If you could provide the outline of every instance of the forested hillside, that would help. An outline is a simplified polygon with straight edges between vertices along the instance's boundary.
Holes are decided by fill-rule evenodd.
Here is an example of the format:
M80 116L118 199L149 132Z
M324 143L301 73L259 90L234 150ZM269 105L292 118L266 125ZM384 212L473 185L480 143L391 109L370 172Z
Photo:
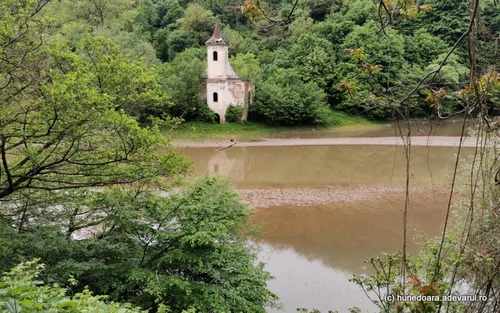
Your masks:
M230 60L236 73L256 84L255 102L250 108L250 120L273 125L295 126L328 124L337 112L380 120L415 117L448 117L458 113L492 115L500 112L499 38L500 6L493 0L480 1L480 14L470 14L467 1L449 0L425 0L415 7L414 1L384 1L384 8L397 13L388 16L371 0L238 1L234 0L0 0L0 273L5 273L0 284L0 311L5 312L207 312L262 312L277 304L277 296L266 286L271 276L258 261L251 236L255 229L250 219L251 212L226 180L206 176L186 182L192 163L173 146L164 132L183 120L215 123L215 115L199 95L205 80L206 42L218 22L230 45ZM496 154L492 163L481 163L476 171L484 183L481 203L497 219L499 174ZM454 285L442 284L447 268L441 269L443 262L466 274L474 275L476 255L467 255L471 260L441 258L444 233L429 290L453 291ZM487 267L477 284L498 292L499 264ZM498 243L496 219L491 220L491 241L474 241L490 264L487 248ZM384 281L358 279L359 284L382 286L394 283L398 272L390 271ZM484 118L482 132L490 136L497 126ZM480 239L487 221L473 218ZM110 304L90 294L106 294L112 302L132 304ZM412 2L410 9L395 10L407 2ZM488 312L497 312L498 302L491 305ZM409 147L407 175L409 183ZM404 253L402 264L407 265Z
M270 276L257 261L248 236L254 232L249 220L250 209L240 201L228 182L216 177L207 177L188 183L182 178L189 173L190 161L171 145L159 128L172 120L167 113L172 107L169 83L189 83L173 74L191 75L171 68L175 62L162 66L148 42L141 39L147 31L136 26L141 16L148 17L143 8L131 2L86 1L0 0L0 274L0 312L139 312L130 305L105 304L102 297L93 297L90 293L109 296L108 300L129 303L151 312L215 311L265 312L265 307L274 304L276 297L266 286ZM184 59L176 58L177 62L197 62L188 55L198 51L184 52Z
M154 80L159 84L159 91L167 95L172 105L168 105L166 100L142 103L133 108L125 108L137 116L152 113L158 116L165 112L189 120L213 121L213 115L199 95L206 63L205 41L210 37L215 23L221 23L224 35L230 44L231 63L239 76L256 82L256 103L251 109L250 119L263 121L270 124L315 124L327 122L329 110L339 110L376 119L396 118L398 106L385 98L400 98L410 91L426 73L437 68L447 53L468 27L468 7L466 1L424 1L417 12L410 12L390 29L381 30L376 6L372 0L302 0L292 9L292 1L266 1L261 4L267 18L280 20L292 15L282 23L271 23L261 15L251 19L252 15L242 13L243 1L227 0L220 1L206 0L193 1L173 0L63 0L50 3L44 13L53 19L50 26L52 40L74 51L89 41L87 34L104 37L109 40L105 55L122 54L134 64L130 71L146 73L135 79ZM439 76L432 81L427 80L409 100L413 116L425 117L439 114L443 116L461 109L460 103L444 94L460 91L468 82L468 56L465 43L461 42L448 59ZM498 31L500 27L500 7L492 1L484 1L481 8L482 24L480 48L489 52L478 64L479 71L484 74L498 66ZM442 98L438 106L432 100L434 94ZM106 81L116 78L104 77Z

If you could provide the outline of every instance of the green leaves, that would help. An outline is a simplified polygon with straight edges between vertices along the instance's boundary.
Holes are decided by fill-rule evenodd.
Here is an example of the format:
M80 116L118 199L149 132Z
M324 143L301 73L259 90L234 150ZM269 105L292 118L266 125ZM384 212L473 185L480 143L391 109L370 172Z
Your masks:
M124 183L145 179L151 181L162 175L171 175L184 171L186 162L177 153L169 152L161 156L155 155L155 149L168 144L156 126L140 127L139 122L147 122L149 115L162 115L170 103L165 93L161 91L154 68L148 68L139 60L132 61L118 52L118 47L103 37L85 36L74 51L66 44L54 45L50 50L50 70L46 71L43 78L36 82L27 82L26 88L3 93L9 99L1 107L0 123L2 127L0 131L1 151L4 156L3 169L7 174L0 177L0 199L23 189L52 190ZM31 68L33 60L27 59L28 64L21 67L30 76L38 73L36 68ZM29 41L29 37L19 39Z
M35 280L43 269L43 266L38 264L38 259L20 264L15 267L3 277L0 283L0 312L5 313L42 312L61 313L65 312L78 313L102 312L103 313L134 313L145 312L133 307L129 304L104 303L105 297L99 296L94 296L86 289L81 293L74 294L71 299L65 295L67 290L56 285L47 285L40 281Z
M171 96L174 104L168 111L174 116L180 116L187 119L201 118L203 114L204 108L208 109L207 103L200 98L200 90L203 86L204 80L203 76L206 69L205 52L197 49L188 49L183 52L178 54L172 62L163 64L160 70L160 80L163 90Z
M265 282L270 276L260 268L252 266L256 256L249 253L245 248L246 237L241 234L241 230L247 224L250 212L247 207L239 202L237 194L229 190L228 182L219 179L206 177L188 187L179 194L173 194L167 199L157 199L156 211L144 212L140 219L142 225L151 225L141 231L146 237L150 237L150 245L141 244L146 253L143 265L145 275L140 280L154 296L159 298L176 312L191 306L200 311L209 311L219 308L223 311L263 312L263 306L274 298L265 287ZM147 199L155 199L155 194L146 194L138 199L137 208L141 207L140 202ZM245 282L239 278L247 276L254 277ZM238 287L243 289L240 291L231 291ZM237 298L241 300L236 302L232 300Z
M230 62L234 70L238 76L244 79L252 81L254 83L259 79L262 72L262 68L260 67L260 63L254 54L250 53L243 54L239 53L232 57L231 56Z
M290 57L293 61L293 66L300 74L305 82L315 82L317 85L325 90L330 83L334 75L334 67L335 61L333 47L329 41L310 34L303 34L298 40L291 48Z
M210 38L211 32L215 23L215 19L212 12L206 9L198 3L189 3L184 13L183 17L177 20L178 25L180 30L184 31L190 34L191 37L195 38L198 43L202 44Z
M108 294L112 300L120 301L124 299L144 308L158 307L161 303L176 313L191 307L199 311L208 312L212 310L246 312L265 312L264 307L273 303L276 297L266 288L266 282L272 277L259 265L255 265L256 255L250 252L247 234L253 229L249 222L250 210L230 188L229 182L216 178L204 177L179 191L163 196L156 191L141 188L135 189L112 188L80 195L76 192L61 195L52 200L52 204L65 203L56 213L51 205L38 207L45 215L36 217L36 222L31 221L25 225L25 231L19 233L4 223L0 224L0 247L5 250L0 256L0 270L13 263L40 256L48 266L42 278L67 285L68 279L79 281L79 285L70 287L74 293L85 291L84 286L99 294Z
M273 74L262 82L256 92L256 102L250 109L263 118L270 124L294 125L323 123L328 108L325 100L326 94L313 82L304 83L297 71L277 68L272 68Z
M0 1L2 20L0 24L1 37L0 98L0 197L2 204L0 215L0 270L6 270L18 263L40 256L48 267L40 274L32 263L25 263L6 276L0 287L0 307L10 312L138 312L129 306L105 304L102 297L94 297L84 286L118 301L129 300L147 309L181 312L186 309L206 312L215 311L260 312L276 298L265 286L270 277L260 266L254 266L255 256L246 249L248 238L241 232L248 227L249 209L241 203L227 182L211 178L205 178L179 192L173 192L166 186L179 174L186 174L190 164L181 154L171 148L168 141L159 130L160 117L173 108L168 92L173 92L177 107L197 110L202 108L198 93L204 69L204 49L180 53L173 63L162 68L164 76L160 78L155 67L148 67L142 59L133 59L108 39L100 36L70 33L68 41L59 38L49 46L43 42L45 21L36 15L38 1ZM89 24L98 27L100 33L108 35L107 28L120 13L113 11L118 1L109 0L73 4L79 18L84 17L90 6ZM212 12L192 4L178 24L184 33L194 31L198 41L207 39L213 23ZM152 32L161 15L155 16L152 1L142 5L140 15L129 14L122 26L130 28L129 21L142 20L147 27L140 31ZM44 285L35 278L39 276L45 280L72 288L72 298L66 297L66 290L56 285ZM166 30L169 48L176 53L186 46L172 47L176 37ZM154 123L148 125L150 116L155 116Z

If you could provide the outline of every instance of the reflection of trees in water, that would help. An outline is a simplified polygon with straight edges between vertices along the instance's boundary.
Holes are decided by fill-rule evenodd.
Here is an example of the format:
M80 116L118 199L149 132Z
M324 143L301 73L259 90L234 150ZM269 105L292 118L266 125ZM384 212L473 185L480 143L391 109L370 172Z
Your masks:
M210 173L217 174L224 176L229 176L233 179L240 180L244 180L245 176L244 164L244 160L237 158L232 157L225 151L220 151L218 152L214 152L208 161L208 170Z
M189 148L184 152L195 161L196 172L200 174L208 171L212 173L217 172L223 175L231 175L233 182L248 185L294 185L361 184L365 183L376 184L396 184L405 182L405 162L403 148L394 146L290 146L286 147L235 147L215 153L213 148ZM442 183L450 181L446 176L452 172L453 166L453 156L456 151L455 147L414 147L412 159L412 182L417 183Z
M392 197L345 204L331 204L327 206L314 206L304 207L280 206L257 210L253 218L254 223L262 225L262 235L256 239L257 242L264 243L278 250L293 249L298 255L310 260L317 260L322 262L325 266L356 274L367 273L363 269L363 261L370 256L377 255L384 251L398 251L401 246L401 223L403 200L402 196L398 198ZM437 235L444 213L443 209L445 200L426 199L424 194L420 198L416 197L410 210L410 222L422 225L422 230L429 235ZM414 253L418 252L416 244L412 244L411 248Z
M233 153L234 148L220 151L215 151L214 148L186 148L183 152L195 162L195 174L200 175L207 172L213 174L217 174L231 177L233 181L245 181L245 173L249 172L248 164L252 163L247 161L247 153Z

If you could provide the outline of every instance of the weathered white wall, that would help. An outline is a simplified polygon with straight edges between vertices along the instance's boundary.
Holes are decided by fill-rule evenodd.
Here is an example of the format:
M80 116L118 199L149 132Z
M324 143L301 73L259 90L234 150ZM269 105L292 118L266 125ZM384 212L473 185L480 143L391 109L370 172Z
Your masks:
M224 78L228 77L233 78L238 78L237 74L233 70L228 60L228 45L208 45L207 48L207 58L208 62L207 75L208 78ZM218 54L218 60L216 61L213 60L213 53L215 50Z
M221 122L225 122L225 117L226 111L229 105L248 107L247 97L249 90L249 82L241 79L207 79L207 101L210 108L220 116ZM216 91L218 95L218 102L213 102L213 95ZM246 115L245 113L244 119L246 119Z
M220 30L217 25L212 38L207 41L207 58L208 62L207 71L206 96L208 105L213 111L219 115L221 124L225 122L225 117L227 109L230 105L237 106L248 107L250 86L249 82L238 77L230 65L228 55L228 46L224 39L220 34ZM215 103L213 95L216 92L219 100ZM213 52L217 51L217 60L214 60ZM246 111L242 119L246 120L247 115Z

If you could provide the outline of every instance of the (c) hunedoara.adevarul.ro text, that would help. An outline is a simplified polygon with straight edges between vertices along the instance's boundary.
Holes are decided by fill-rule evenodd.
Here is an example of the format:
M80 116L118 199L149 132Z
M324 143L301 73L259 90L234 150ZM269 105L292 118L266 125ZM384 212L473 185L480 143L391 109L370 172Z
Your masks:
M386 295L385 300L389 302L437 302L441 301L444 302L468 302L487 301L487 297L483 295L453 295L443 296L421 295L396 295L398 296L390 295Z

